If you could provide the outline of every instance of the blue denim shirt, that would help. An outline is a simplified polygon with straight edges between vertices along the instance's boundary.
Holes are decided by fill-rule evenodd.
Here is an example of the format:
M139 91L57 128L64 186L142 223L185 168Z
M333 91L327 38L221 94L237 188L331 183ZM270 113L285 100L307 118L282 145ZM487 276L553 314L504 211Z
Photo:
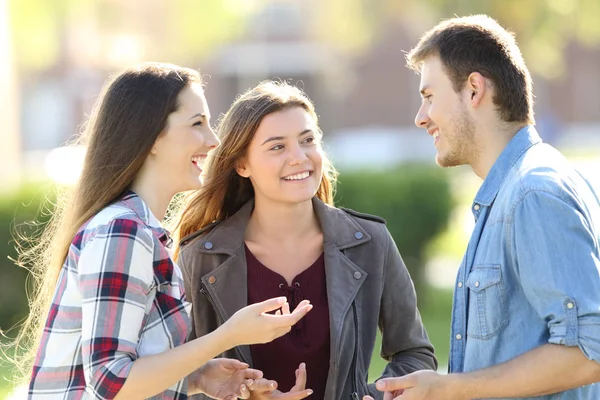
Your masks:
M579 347L588 358L600 363L600 200L589 182L575 170L559 152L542 142L534 127L528 126L518 132L501 154L483 183L472 206L476 224L458 275L455 288L451 331L450 372L467 372L492 366L512 359L546 343ZM600 399L600 383L535 399Z

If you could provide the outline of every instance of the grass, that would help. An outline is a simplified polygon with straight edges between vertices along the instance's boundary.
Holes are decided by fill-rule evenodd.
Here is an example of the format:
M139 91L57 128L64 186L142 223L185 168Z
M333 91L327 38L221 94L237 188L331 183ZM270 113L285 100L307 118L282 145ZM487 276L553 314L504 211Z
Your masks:
M419 307L423 321L428 333L430 339L435 348L435 353L438 359L441 370L445 372L445 367L448 363L449 343L450 326L452 299L452 289L448 289L428 288L421 296L419 300ZM387 362L379 356L381 344L381 337L378 335L369 372L369 379L371 383L380 376Z

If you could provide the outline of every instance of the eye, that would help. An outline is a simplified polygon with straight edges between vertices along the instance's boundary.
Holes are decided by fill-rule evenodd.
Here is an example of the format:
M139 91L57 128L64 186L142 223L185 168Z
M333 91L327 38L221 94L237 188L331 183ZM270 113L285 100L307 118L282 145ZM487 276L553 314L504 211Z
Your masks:
M202 120L196 122L192 125L195 126L203 126L204 124Z
M426 95L422 97L427 101L431 102L432 100L432 95Z
M301 142L304 144L310 144L315 142L315 138L312 136L310 136L306 138Z
M276 145L270 148L270 150L279 150L283 149L283 145L281 144L277 144L279 145Z

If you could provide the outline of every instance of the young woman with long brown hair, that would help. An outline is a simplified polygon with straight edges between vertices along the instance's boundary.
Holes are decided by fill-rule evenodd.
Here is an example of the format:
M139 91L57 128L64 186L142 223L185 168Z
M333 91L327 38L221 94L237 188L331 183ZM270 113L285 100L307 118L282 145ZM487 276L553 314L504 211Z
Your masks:
M188 393L201 392L217 398L247 397L246 378L260 378L261 373L236 360L212 358L235 345L267 342L286 333L312 306L304 303L290 315L285 298L279 297L241 310L217 331L185 343L189 333L189 304L185 299L180 270L170 257L168 232L160 225L174 194L200 188L204 158L220 144L209 124L210 115L200 76L197 71L168 64L152 63L124 71L106 85L80 140L87 148L82 174L69 199L61 202L40 244L23 256L34 262L39 284L28 321L21 335L21 340L33 332L32 348L35 355L28 396L33 399L123 399L157 397L164 399L185 399ZM265 312L282 307L287 315L273 316Z
M285 336L265 345L240 346L225 353L263 371L266 378L276 381L258 380L250 387L253 399L299 399L309 397L316 399L359 399L366 394L382 398L372 385L367 385L367 374L379 324L383 337L381 354L388 362L382 376L399 376L420 369L436 369L437 363L418 312L413 284L383 219L333 207L333 187L335 171L322 150L322 136L313 104L299 89L285 83L265 82L239 96L223 118L217 131L222 145L210 156L204 188L189 198L180 218L176 237L181 238L178 260L184 275L184 282L193 304L194 335L202 336L221 326L239 309L274 295L286 296L292 306L308 298L314 309Z

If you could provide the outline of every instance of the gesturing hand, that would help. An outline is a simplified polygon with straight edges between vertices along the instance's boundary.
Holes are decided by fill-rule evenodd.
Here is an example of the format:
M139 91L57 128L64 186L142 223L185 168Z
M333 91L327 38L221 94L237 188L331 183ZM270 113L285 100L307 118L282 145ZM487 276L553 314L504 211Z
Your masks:
M286 393L277 390L277 383L263 378L246 383L250 390L250 400L298 400L303 399L309 396L314 392L310 389L305 389L307 376L305 363L301 363L299 367L296 371L296 381L294 386Z
M217 358L209 361L192 374L190 384L195 386L201 392L213 398L228 400L239 398L248 399L250 395L249 391L245 383L249 380L253 380L262 378L262 372L257 370L248 368L248 365L237 360L221 358Z
M229 337L231 341L232 347L249 344L258 344L267 343L289 332L294 325L313 308L307 300L301 301L293 312L289 313L289 304L285 297L280 297L247 306L238 311L218 329L223 329L223 334ZM267 313L281 308L281 311L275 315Z

